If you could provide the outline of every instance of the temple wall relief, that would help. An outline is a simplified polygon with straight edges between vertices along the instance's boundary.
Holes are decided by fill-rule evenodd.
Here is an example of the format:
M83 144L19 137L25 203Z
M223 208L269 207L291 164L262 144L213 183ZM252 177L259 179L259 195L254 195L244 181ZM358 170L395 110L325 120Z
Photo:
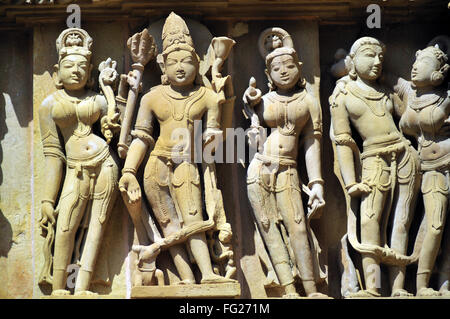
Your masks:
M130 37L147 29L157 52L143 66L141 84L135 92L136 100L126 141L129 152L133 138L150 147L149 131L160 151L156 160L148 148L138 164L127 162L132 156L119 156L118 147L120 131L116 131L109 145L117 164L117 194L103 233L88 289L84 287L78 295L87 298L137 298L195 296L255 298L288 297L346 297L403 296L421 289L423 297L435 293L427 288L448 292L448 219L441 218L442 239L428 250L432 255L440 244L442 250L434 262L419 266L428 275L416 276L420 255L413 254L416 235L419 231L426 201L420 190L445 197L445 165L426 171L433 176L424 182L419 166L410 168L421 178L410 183L416 202L408 215L411 219L406 250L380 249L376 259L358 244L384 245L360 238L361 225L355 220L357 241L342 239L348 232L348 193L360 180L346 182L341 169L347 165L337 159L338 147L346 144L346 138L337 141L329 128L341 125L328 98L346 87L337 85L333 67L345 58L356 40L365 36L377 39L356 47L353 58L364 45L385 46L383 70L409 83L417 51L425 49L433 38L448 31L448 22L439 15L433 25L430 21L387 22L380 30L367 28L355 16L349 25L310 16L285 17L287 13L246 10L246 17L231 10L222 18L208 8L201 7L205 15L190 12L170 7L160 14L146 15L149 11L129 11L114 22L104 10L99 21L89 12L82 20L82 28L93 39L90 60L92 65L93 95L106 97L99 83L99 65L110 57L115 63L119 84L112 90L123 127L126 101L134 81L128 73L139 68L127 43ZM310 286L300 262L294 265L295 252L287 259L295 281L292 287L286 288L288 280L275 267L276 261L253 212L258 200L249 200L248 175L254 165L247 139L231 137L235 160L231 163L216 163L214 168L200 163L194 165L171 163L160 147L166 140L163 117L183 119L178 112L167 115L158 107L151 130L142 124L146 119L138 114L146 103L143 97L150 92L162 93L156 99L158 105L174 105L184 98L184 93L168 91L167 64L171 44L163 42L169 33L175 38L182 24L179 19L165 27L166 35L163 40L164 23L172 10L183 19L193 43L186 37L175 52L196 52L199 64L191 63L199 74L191 94L206 94L189 107L196 110L220 105L222 122L216 123L213 116L202 131L215 136L228 127L244 137L252 122L243 114L245 91L251 86L270 97L265 61L258 46L262 32L273 27L281 28L292 40L292 46L300 62L304 85L291 94L307 94L321 114L322 137L320 141L321 176L310 176L303 149L299 148L294 166L298 173L300 194L304 211L308 211L308 196L302 184L311 191L315 183L323 182L324 195L320 218L312 219L310 224L320 248L322 278ZM44 252L47 240L40 224L43 200L49 204L48 187L56 181L49 176L40 117L44 100L62 90L55 85L54 66L62 60L55 46L56 39L66 29L65 14L60 13L56 19L38 16L25 28L1 29L0 130L0 298L50 298L51 294L71 298L77 289L77 256L70 256L69 271L65 289L54 285L55 276L45 279L46 258ZM393 85L386 84L386 95L400 114L392 117L392 131L408 130L401 120L408 103ZM391 151L382 172L389 172L375 180L367 174L381 195L391 198L389 177L394 171ZM136 175L141 191L141 208L136 210L132 197L119 181L127 173ZM172 207L172 220L187 218L177 230L165 229L164 210L157 203ZM399 134L399 148L416 149L420 143L412 128L405 139ZM379 287L366 287L371 265L376 268L382 266ZM351 136L361 153L366 152L355 121L351 126ZM92 131L106 142L100 117L92 126ZM182 247L185 266L173 263L176 251L171 247ZM191 243L192 235L204 244L201 257ZM383 100L382 90L377 87L368 98ZM393 204L387 234L391 235L395 208ZM420 163L420 156L410 150L411 162ZM227 50L221 57L215 43L222 43ZM189 228L189 222L200 210L203 215ZM132 215L137 211L143 214L144 226ZM73 160L70 165L64 162L63 168L77 170ZM411 181L399 178L394 188ZM61 183L54 209L63 194ZM244 158L238 158L238 148L246 151ZM77 166L81 174L89 169L81 164ZM360 164L364 165L372 157L366 154ZM367 165L366 173L376 171L375 166ZM374 208L360 210L371 216ZM152 187L166 190L158 192L147 191ZM210 215L211 211L221 211L224 215ZM406 176L404 171L398 169L394 174ZM290 255L288 239L283 246ZM174 120L171 129L183 122ZM165 183L169 180L176 183L170 187ZM448 204L443 198L441 210ZM396 273L386 268L396 266ZM148 182L157 175L156 183ZM376 114L378 104L372 103ZM403 157L399 149L395 156ZM226 148L224 158L231 152ZM344 83L351 86L354 80Z

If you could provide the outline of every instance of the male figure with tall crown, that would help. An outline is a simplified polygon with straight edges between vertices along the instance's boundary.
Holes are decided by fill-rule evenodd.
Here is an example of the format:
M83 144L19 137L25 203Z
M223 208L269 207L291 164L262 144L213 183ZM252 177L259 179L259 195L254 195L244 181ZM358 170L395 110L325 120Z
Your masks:
M199 71L201 61L195 51L192 38L184 20L172 12L165 22L162 33L163 51L157 59L163 71L162 84L155 87L142 97L134 129L131 133L134 139L129 148L119 185L122 191L128 198L128 206L136 204L140 207L141 197L141 188L135 175L147 152L151 151L149 159L146 164L143 178L144 190L163 235L162 241L156 242L149 246L141 245L139 258L149 265L163 247L168 248L181 280L180 284L196 284L190 261L190 256L197 265L201 273L201 284L235 282L231 277L235 270L232 264L227 265L227 273L224 277L215 272L205 231L218 230L221 244L229 242L231 235L231 226L226 222L224 212L210 211L210 201L221 200L220 190L214 189L220 196L209 197L207 189L205 195L208 221L203 218L200 176L194 157L195 150L194 143L195 130L194 121L206 119L206 128L203 134L204 146L222 135L221 120L222 105L226 102L227 97L222 87L215 86L216 90L197 84L201 82ZM155 119L160 124L160 134L155 143L152 137ZM205 190L211 181L207 179L205 174ZM227 43L234 44L229 38Z

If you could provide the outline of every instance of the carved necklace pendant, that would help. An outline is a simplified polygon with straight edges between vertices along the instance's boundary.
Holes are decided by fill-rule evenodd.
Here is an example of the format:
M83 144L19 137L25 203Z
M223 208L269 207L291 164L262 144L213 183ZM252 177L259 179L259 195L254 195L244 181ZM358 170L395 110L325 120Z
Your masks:
M277 128L279 132L283 135L288 136L293 134L295 128L295 124L290 121L289 118L289 112L288 105L289 105L288 101L279 101L279 106L277 106ZM280 109L282 112L281 117L280 114Z
M165 86L163 92L164 96L171 106L172 114L172 118L177 121L182 121L185 117L189 122L189 111L191 107L198 99L202 97L205 90L201 87L198 89L192 92L187 96L176 95L168 86Z
M387 98L385 92L370 92L362 89L355 84L352 83L349 88L349 91L356 97L363 101L368 107L373 114L378 117L383 117L386 113L386 108Z
M292 97L288 98L283 97L275 93L272 97L274 102L277 104L276 111L277 109L277 115L276 119L277 127L278 131L283 135L288 136L293 135L295 130L295 119L293 120L289 118L289 113L294 111L289 109L289 104L293 102L301 102L306 95L306 91L304 90L299 93L294 94Z

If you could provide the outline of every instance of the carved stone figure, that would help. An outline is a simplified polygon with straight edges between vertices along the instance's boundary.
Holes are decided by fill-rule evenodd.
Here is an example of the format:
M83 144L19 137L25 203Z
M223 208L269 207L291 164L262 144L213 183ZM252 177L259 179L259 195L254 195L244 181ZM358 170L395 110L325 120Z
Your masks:
M256 146L258 150L251 162L247 174L247 189L257 226L266 246L277 277L285 291L284 298L299 298L295 285L294 272L298 273L308 298L327 297L317 291L316 283L325 277L319 268L317 255L320 250L318 243L309 225L310 219L318 216L325 203L323 196L323 183L321 168L321 146L322 128L321 109L317 102L305 89L306 81L301 74L302 64L299 60L290 35L282 28L269 28L260 35L259 47L266 64L266 72L269 82L270 91L262 96L261 90L257 89L254 77L250 81L249 87L244 94L245 112L251 120L251 129L249 133L249 143ZM308 187L302 185L305 192L309 195L308 214L305 214L301 194L301 184L297 170L298 147L300 139L303 145L306 167L309 180ZM263 139L262 124L273 130L264 143Z
M400 127L405 134L411 135L417 138L418 148L423 176L421 188L424 202L426 223L427 227L418 263L417 282L417 296L430 296L449 295L448 287L441 292L435 290L429 287L429 281L439 250L444 230L446 216L448 212L450 159L450 103L449 92L442 85L449 69L447 55L438 47L430 46L422 50L417 51L416 58L411 71L411 81L407 81L401 78L390 75L386 79L393 87L406 106L401 118Z
M39 283L52 283L52 295L66 295L71 293L66 289L67 265L76 262L80 266L75 285L75 295L94 294L89 291L91 279L109 216L118 192L118 167L108 145L113 135L121 127L117 122L119 116L116 112L113 89L118 75L115 69L116 63L110 59L101 63L99 80L103 95L90 90L92 83L91 73L92 69L91 58L92 38L83 29L71 28L63 31L56 41L59 60L55 67L54 80L58 90L45 99L39 109L39 120L46 166L45 187L42 203L40 225L46 241L44 246L45 262ZM92 126L99 121L104 138L95 134ZM54 252L52 257L53 240Z
M382 65L386 47L379 40L369 37L364 37L357 40L352 46L346 62L349 75L344 81L345 85L338 86L330 99L332 123L330 133L335 146L335 155L338 165L337 174L344 188L348 210L348 218L347 233L343 241L349 240L354 249L361 253L365 284L364 290L353 287L353 291L342 291L345 297L372 297L381 296L379 291L381 280L380 263L390 264L390 276L392 287L391 296L411 296L404 288L405 272L406 265L417 260L421 241L419 235L412 256L406 256L408 244L408 233L420 184L418 155L396 126L393 118L394 104L389 92L377 83L382 71ZM352 136L356 132L362 140L362 154L359 149ZM392 231L388 239L387 230L390 214L393 214ZM345 263L348 271L352 272L353 265L349 259ZM358 221L360 229L360 242L357 236ZM352 125L356 131L352 132Z
M172 12L165 22L162 32L162 52L157 59L163 72L161 85L154 87L142 97L134 129L131 133L134 139L129 148L119 184L138 233L139 245L135 245L134 249L138 254L138 269L142 276L134 285L153 285L156 276L158 285L164 285L163 273L155 266L156 258L162 249L168 249L180 279L179 284L196 284L191 261L196 263L201 273L201 284L230 283L236 282L233 278L236 269L230 243L232 233L230 225L226 221L221 192L217 189L214 163L202 162L203 172L203 184L195 160L195 135L202 126L196 126L194 122L204 120L203 147L215 151L213 144L221 139L223 124L222 110L233 106L234 97L231 86L231 77L220 75L220 69L235 41L224 37L214 38L205 60L200 60L195 50L192 38L184 20ZM143 179L144 190L162 234L148 221L148 217L141 218L146 209L141 194L141 187L136 176L145 155L150 152L150 156L146 164ZM204 187L207 221L203 217L201 183ZM155 142L153 129L157 120L159 124L160 132Z

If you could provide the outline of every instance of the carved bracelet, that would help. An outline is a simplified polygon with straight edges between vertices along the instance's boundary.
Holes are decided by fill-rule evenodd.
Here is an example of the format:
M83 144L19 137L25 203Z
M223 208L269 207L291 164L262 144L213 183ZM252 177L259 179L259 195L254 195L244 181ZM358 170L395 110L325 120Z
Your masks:
M126 173L130 173L134 175L136 174L136 169L132 168L123 168L122 171L122 175L124 175Z
M311 184L312 185L316 183L321 184L323 187L324 183L324 180L321 178L317 178L312 180L308 183L308 188L311 188Z
M41 205L42 204L46 202L50 203L53 207L55 205L55 201L50 199L42 199L41 201Z

